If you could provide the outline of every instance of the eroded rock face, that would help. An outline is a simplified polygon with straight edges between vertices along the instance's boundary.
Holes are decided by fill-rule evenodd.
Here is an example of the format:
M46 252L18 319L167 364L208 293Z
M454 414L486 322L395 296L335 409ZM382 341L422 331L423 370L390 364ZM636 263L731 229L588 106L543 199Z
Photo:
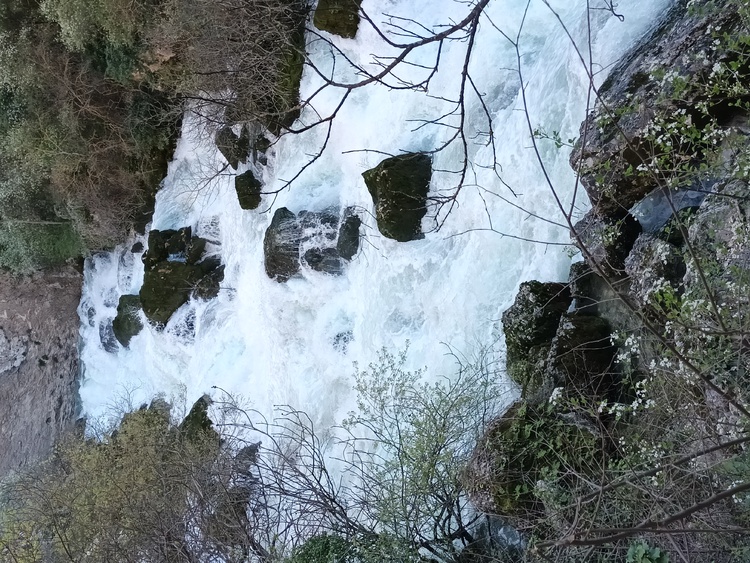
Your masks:
M423 237L421 229L421 221L426 213L426 202L431 176L431 157L423 153L410 153L385 159L378 166L363 173L364 180L373 200L378 228L384 236L402 242L412 241Z
M19 367L24 361L27 354L28 340L25 336L11 335L7 335L4 329L0 328L0 374L9 370Z
M190 227L186 227L177 231L150 231L149 236L149 248L142 258L145 266L144 279L139 295L142 308L147 318L158 325L164 325L176 310L188 301L191 295L205 298L215 296L223 279L223 269L218 257L205 257L206 240L192 235Z

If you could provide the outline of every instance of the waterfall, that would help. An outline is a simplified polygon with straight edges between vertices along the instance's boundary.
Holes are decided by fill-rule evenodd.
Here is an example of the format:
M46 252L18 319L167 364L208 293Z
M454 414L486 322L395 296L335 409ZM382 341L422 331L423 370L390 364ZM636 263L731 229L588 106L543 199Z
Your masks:
M80 310L83 376L80 392L85 413L95 417L126 400L137 406L159 392L190 404L214 385L242 398L261 412L271 413L274 405L287 404L308 412L319 428L336 424L353 406L351 379L354 361L366 366L383 347L396 352L409 346L408 367L426 367L432 376L450 376L455 364L449 350L469 358L483 348L502 355L501 313L511 304L519 283L527 279L564 280L570 263L569 236L534 153L519 88L515 49L497 30L516 37L527 0L491 0L481 21L469 67L492 119L501 182L491 169L492 149L479 134L468 147L471 174L439 231L430 212L423 221L424 239L402 243L381 236L372 213L373 204L361 175L389 154L435 150L453 133L448 127L418 125L448 112L460 78L466 42L447 42L428 92L390 89L376 84L353 92L334 121L325 152L288 187L274 196L265 195L259 209L247 212L239 207L231 172L197 118L187 113L174 157L157 199L152 229L193 228L193 233L210 240L209 251L220 256L226 272L217 299L189 302L176 313L162 331L148 326L125 347L104 348L102 337L115 315L119 295L137 293L143 278L142 254L130 252L134 239L110 252L87 258ZM519 41L531 126L566 139L576 137L585 112L588 79L575 48L550 8L555 10L575 41L587 56L587 21L590 16L595 82L600 85L612 65L666 10L671 0L629 0L617 8L624 21L603 10L586 11L586 0L531 0ZM283 206L294 212L354 207L362 220L360 251L338 277L306 268L284 284L269 279L264 269L263 238L275 210ZM252 169L268 193L282 188L320 148L326 133L320 126L300 135L285 135L269 149L267 165L249 162L237 171ZM376 23L395 15L429 26L462 20L469 8L453 0L364 0L363 7ZM570 149L539 138L540 154L561 198L580 218L588 204L581 190L574 197L575 177L568 163ZM363 65L373 65L372 54L392 55L374 31L363 22L356 39L331 38L346 56ZM462 155L456 143L433 156L432 194L451 188ZM434 45L412 55L398 74L407 81L422 76L436 54ZM474 95L467 100L467 131L485 129L483 108ZM330 49L323 42L308 40L308 55L321 69L330 67ZM343 93L331 87L315 98L315 110L324 115L335 107ZM321 78L306 70L302 83L302 97L318 88ZM342 80L356 77L341 64L337 64ZM299 117L303 124L315 119L310 107Z

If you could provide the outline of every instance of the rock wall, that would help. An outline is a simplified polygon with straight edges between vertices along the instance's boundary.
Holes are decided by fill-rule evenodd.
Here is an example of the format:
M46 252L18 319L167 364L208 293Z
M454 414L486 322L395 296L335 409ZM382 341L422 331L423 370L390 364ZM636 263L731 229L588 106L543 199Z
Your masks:
M77 309L81 294L82 277L75 269L67 267L23 277L0 271L0 416L0 479L11 471L27 466L48 455L55 440L73 428L78 412L78 320Z

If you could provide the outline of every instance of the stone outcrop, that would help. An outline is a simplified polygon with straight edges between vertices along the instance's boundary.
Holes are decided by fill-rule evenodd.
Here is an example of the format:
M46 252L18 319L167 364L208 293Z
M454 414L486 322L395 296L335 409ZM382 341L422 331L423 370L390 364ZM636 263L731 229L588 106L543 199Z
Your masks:
M364 179L375 206L375 214L379 231L386 237L402 242L423 238L420 222L426 213L426 204L431 176L431 157L423 153L410 153L385 159L378 166L363 173Z
M717 10L687 10L684 2L677 2L653 33L615 67L599 91L602 101L582 125L579 140L571 155L571 166L581 172L581 180L598 215L610 215L626 211L655 188L661 180L659 167L671 167L668 162L652 166L652 155L661 151L655 147L651 128L655 118L683 115L698 125L706 120L698 111L699 102L705 103L711 115L721 124L730 120L732 101L718 94L716 99L706 99L704 93L697 85L705 83L715 63L720 60L728 64L742 54L738 52L718 52L710 29L721 29L722 33L731 34L741 25L736 6L728 4Z
M529 281L521 284L513 305L503 313L502 318L507 350L507 373L522 389L524 394L534 395L544 385L545 363L554 337L557 331L562 316L568 309L570 302L570 292L565 284L551 282L543 283L536 281Z

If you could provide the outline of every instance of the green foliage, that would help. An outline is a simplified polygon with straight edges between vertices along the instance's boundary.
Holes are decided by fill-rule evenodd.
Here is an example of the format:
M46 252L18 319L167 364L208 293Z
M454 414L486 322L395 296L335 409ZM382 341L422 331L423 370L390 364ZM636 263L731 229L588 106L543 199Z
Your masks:
M0 267L5 268L18 272L27 273L42 268L58 265L81 255L84 249L80 238L69 222L51 223L40 223L6 220L0 226Z
M358 560L352 545L345 539L337 535L322 534L324 535L313 536L300 546L287 561L287 563L354 563Z
M626 563L669 563L669 556L666 552L662 552L659 547L652 547L645 542L639 542L632 544L628 551L627 556Z
M30 561L34 554L43 552L45 560L125 561L134 557L143 560L178 560L192 549L199 549L196 544L188 544L194 515L195 495L199 494L207 504L206 510L223 498L212 486L219 485L222 475L216 473L215 465L219 454L217 438L208 434L187 437L176 429L170 419L169 407L163 402L155 401L150 407L126 414L118 426L105 431L98 440L70 438L59 445L53 458L3 488L1 558Z
M40 4L41 12L47 17L59 25L62 42L70 49L76 51L83 51L92 38L101 34L111 43L117 45L134 45L141 30L153 13L153 3L143 0L42 0Z

